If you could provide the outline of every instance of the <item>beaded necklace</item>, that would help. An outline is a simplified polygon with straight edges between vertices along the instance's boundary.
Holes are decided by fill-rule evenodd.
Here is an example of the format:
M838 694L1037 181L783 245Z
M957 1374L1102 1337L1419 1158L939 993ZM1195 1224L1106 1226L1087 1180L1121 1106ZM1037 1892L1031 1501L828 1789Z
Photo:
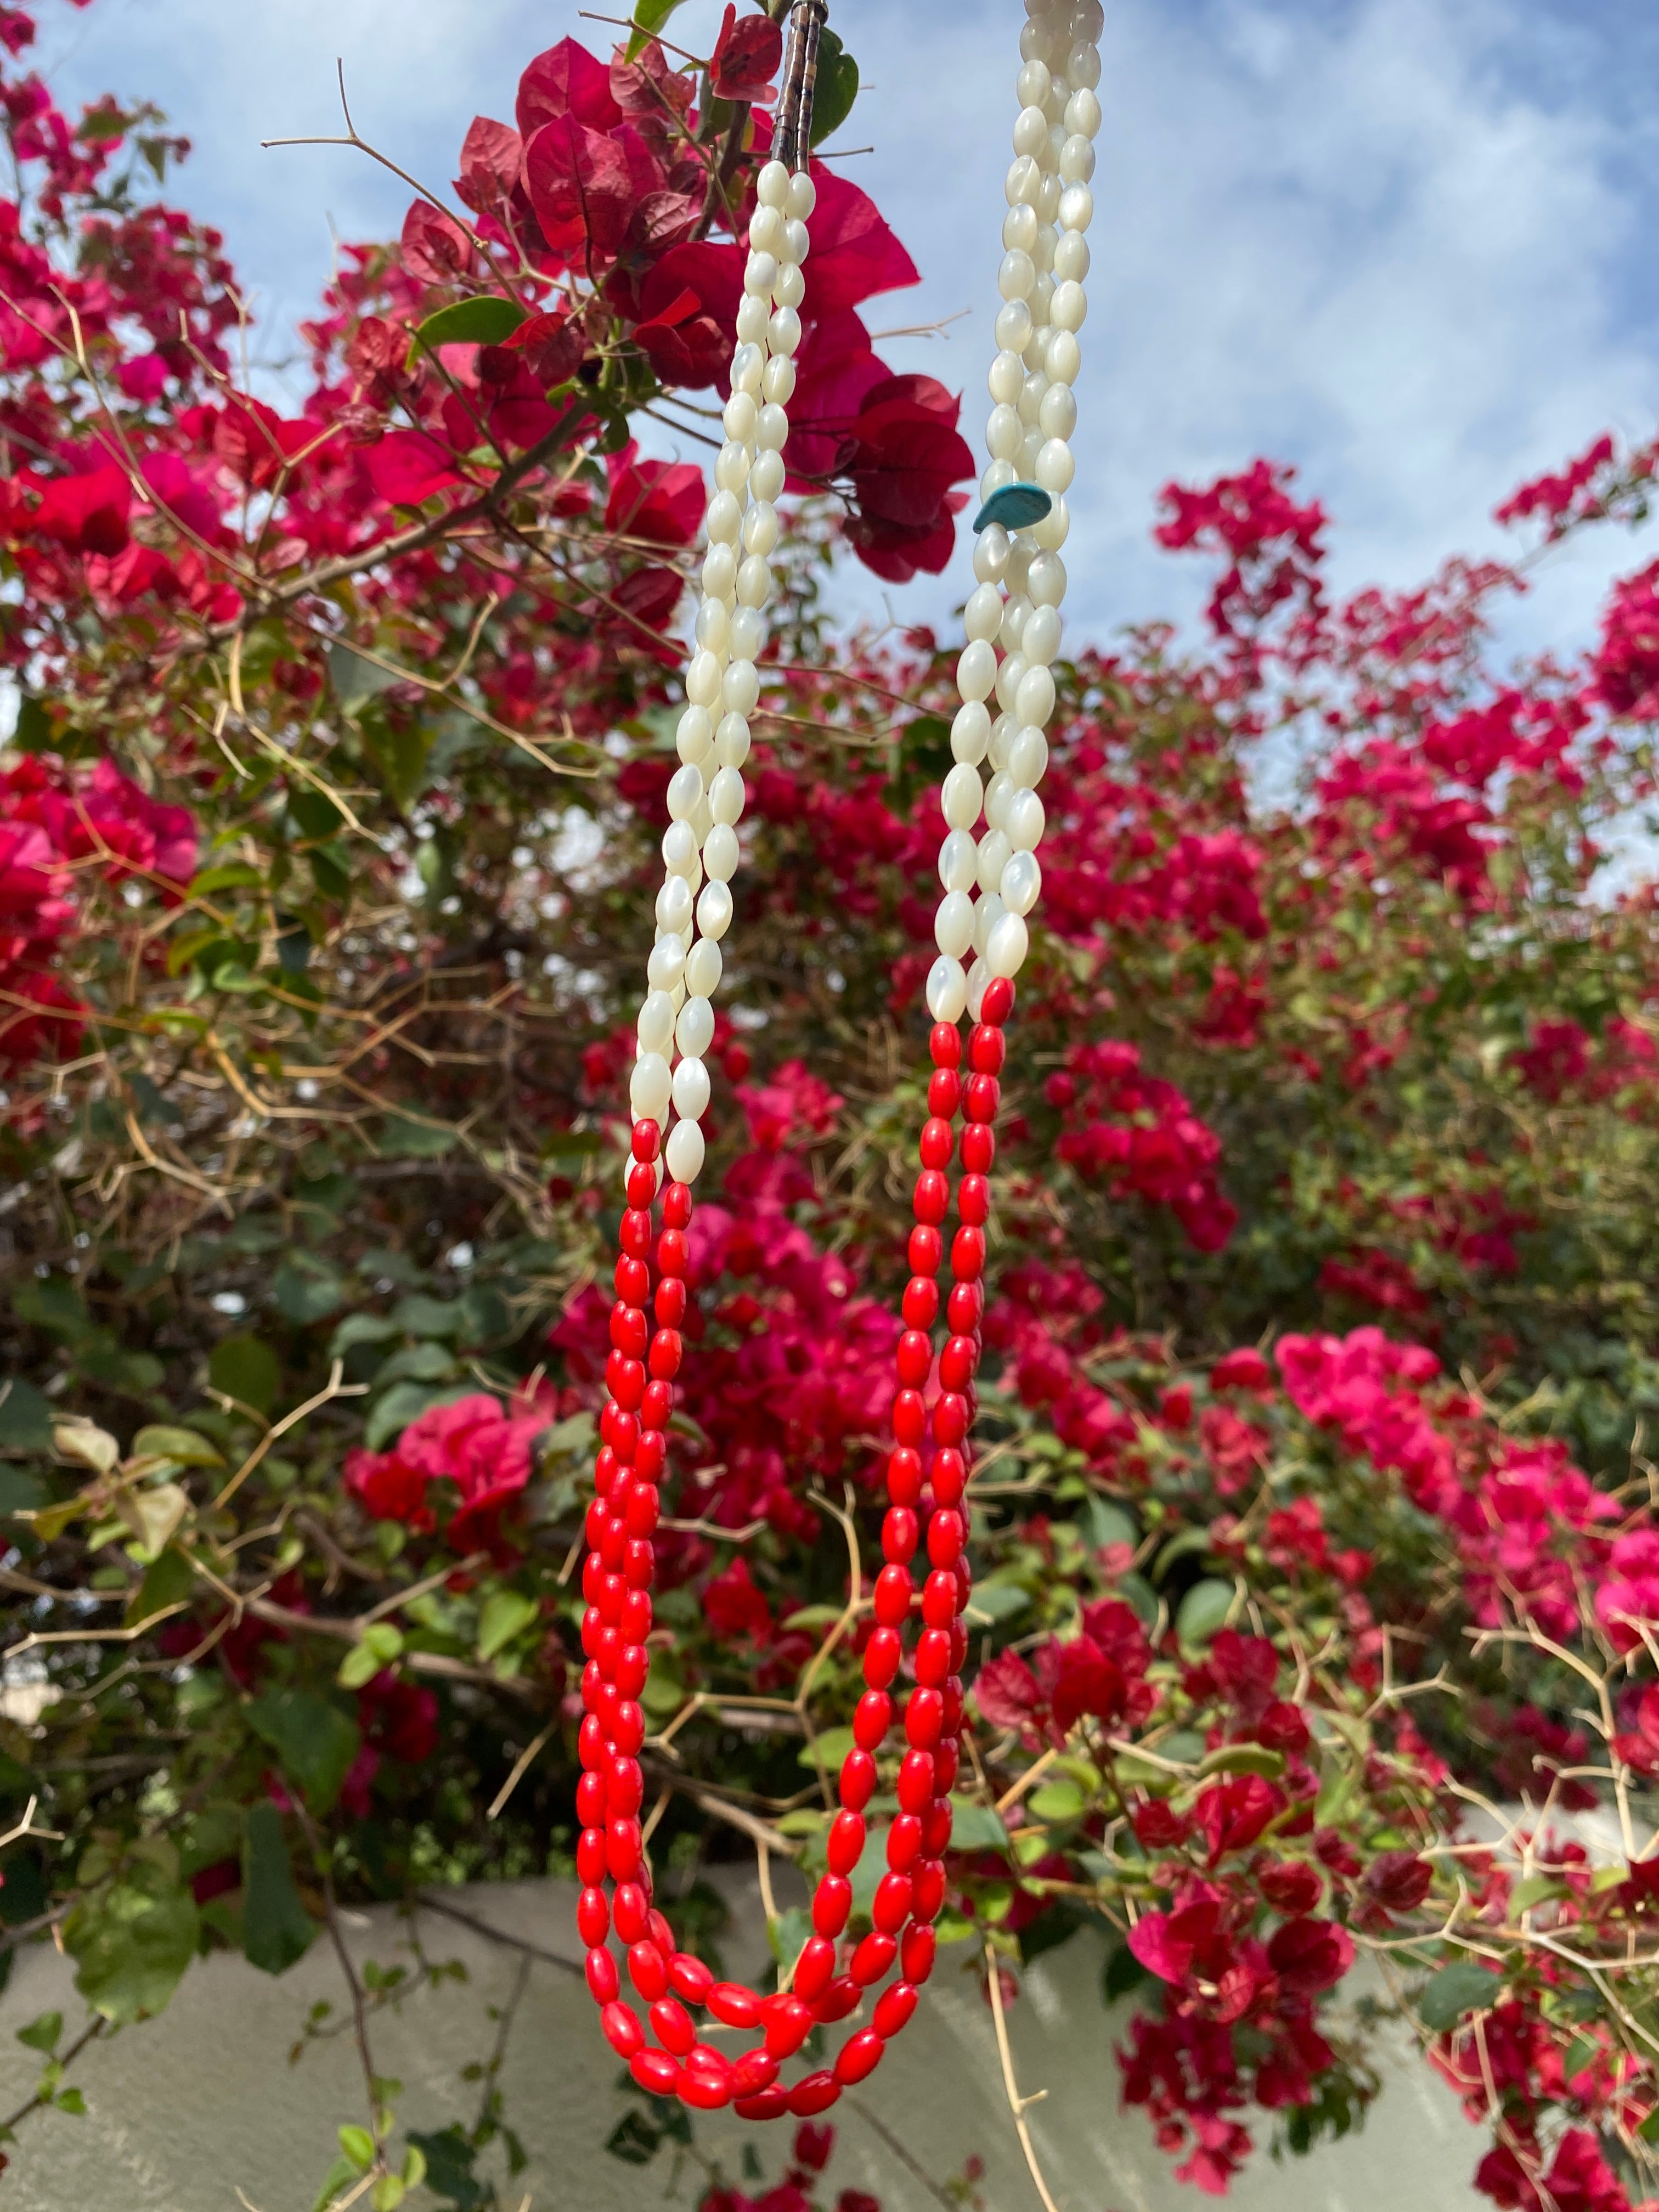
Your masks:
M821 2113L876 2069L932 1972L959 1757L969 1590L964 1504L1004 1037L1040 884L1047 726L1054 704L1072 455L1098 103L1100 0L1026 0L1001 267L981 505L943 810L935 961L927 980L932 1068L910 1235L873 1628L808 1939L774 1995L715 1979L653 1906L640 1820L653 1552L675 1376L681 1365L692 1188L703 1164L714 995L720 979L768 603L816 191L810 174L811 96L827 0L799 0L793 11L774 156L760 172L695 629L662 850L665 866L631 1085L632 1139L583 1587L578 1923L603 2032L644 2090L756 2120ZM902 1749L869 1934L843 1945L910 1616L919 1609L913 1686L902 1700ZM844 2021L877 1989L872 2014L824 2067L785 2087L779 2076L816 2026ZM696 2011L760 2039L737 2057L702 2040ZM613 1931L646 2021L624 1997ZM912 1563L923 1540L928 1565L919 1592Z

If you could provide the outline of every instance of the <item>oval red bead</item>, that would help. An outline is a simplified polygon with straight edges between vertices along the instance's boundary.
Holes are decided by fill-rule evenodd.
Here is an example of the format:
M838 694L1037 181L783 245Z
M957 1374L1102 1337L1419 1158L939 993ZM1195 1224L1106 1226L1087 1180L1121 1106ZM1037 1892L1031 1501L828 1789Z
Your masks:
M617 2001L602 2008L600 2018L601 2029L613 2049L627 2061L644 2046L644 2031L636 2015L627 2004Z
M677 2085L678 2094L683 2102L696 2109L716 2110L729 2103L732 2095L732 2081L730 2068L723 2073L689 2065L681 2075Z
M830 1935L818 1934L807 1941L796 1961L793 1980L793 1990L803 2001L811 2004L829 1985L835 1973L836 1946ZM817 1895L823 1895L822 1884Z
M637 2051L629 2061L629 2069L636 2083L651 2094L672 2095L678 2086L682 2070L675 2060L665 2052L647 2049Z
M891 1936L873 1931L863 1939L855 1950L849 1969L851 1978L862 1988L867 1988L882 1978L892 1964L897 1951L896 1941Z
M962 1057L962 1035L956 1024L939 1022L930 1031L929 1051L936 1067L951 1069L959 1067Z
M823 2070L809 2075L787 2093L787 2110L797 2118L811 2118L828 2109L840 2098L841 2086L830 2071Z
M688 2055L696 2039L694 2026L684 2007L672 1997L663 1997L651 2006L649 2014L652 2028L665 2048L681 2058Z
M872 2024L878 2033L889 2039L899 2033L915 2013L918 2001L918 1991L908 1981L900 1981L885 1990L877 2002L872 2017Z
M740 2029L750 2028L759 2024L763 2014L765 2000L743 1985L721 1981L714 1984L708 1992L707 2002L709 2009L726 2025Z
M884 2049L884 2039L872 2027L860 2031L851 2037L837 2056L833 2069L836 2080L844 2085L856 2084L866 2079L880 2063Z

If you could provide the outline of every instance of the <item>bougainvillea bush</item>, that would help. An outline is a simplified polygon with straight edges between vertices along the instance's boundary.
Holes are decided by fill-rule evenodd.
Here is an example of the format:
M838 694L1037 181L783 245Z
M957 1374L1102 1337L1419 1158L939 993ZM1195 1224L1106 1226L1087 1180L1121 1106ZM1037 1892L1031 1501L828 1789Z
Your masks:
M240 297L218 240L162 197L182 146L140 107L103 100L72 122L27 70L33 25L0 8L1 99L20 197L0 209L0 642L16 723L0 763L1 1721L7 1955L52 1936L74 1962L85 2014L33 2023L40 2092L18 2143L74 2110L74 2056L93 2038L160 2011L194 1959L228 1947L276 1974L333 1931L342 1905L547 1871L568 1875L580 1711L580 1572L611 1291L635 1015L677 710L684 596L754 179L769 140L776 25L731 9L706 63L642 34L596 56L568 39L527 62L512 119L459 119L453 187L414 201L398 242L344 251L280 402L241 378ZM1590 637L1520 668L1498 664L1490 625L1565 537L1640 522L1656 453L1605 441L1501 509L1512 563L1452 562L1419 590L1340 599L1324 573L1326 516L1265 461L1206 487L1170 488L1156 520L1215 575L1203 635L1078 641L1061 674L1034 956L1019 985L971 1492L970 1752L960 1783L937 1972L973 1975L1002 2003L1041 1950L1075 1937L1103 1947L1102 2081L1201 2188L1221 2192L1255 2148L1309 2149L1359 2118L1376 2084L1366 2038L1390 2014L1455 2087L1478 2130L1470 2165L1505 2207L1610 2212L1659 2190L1659 1559L1649 1424L1659 1405L1659 945L1639 863L1659 669L1659 563L1634 568ZM822 1865L832 1778L859 1692L918 1127L950 641L915 628L880 643L838 636L836 562L860 559L895 586L949 560L974 461L943 386L876 355L862 311L916 271L869 198L824 159L788 461L798 506L756 719L751 804L691 1249L690 1345L674 1416L643 1758L658 1899L683 1940L717 1954L719 1889L705 1878L758 1850L782 1967L805 1934L782 1863ZM319 2203L481 2203L514 2149L493 2089L476 2127L411 2139L367 2054L405 1967L358 1976L310 2033L354 2018L364 2049L366 2112L343 2118ZM763 2202L787 2212L830 2186L817 2128ZM619 2154L694 2143L689 2115L635 2112ZM833 126L856 65L828 52Z

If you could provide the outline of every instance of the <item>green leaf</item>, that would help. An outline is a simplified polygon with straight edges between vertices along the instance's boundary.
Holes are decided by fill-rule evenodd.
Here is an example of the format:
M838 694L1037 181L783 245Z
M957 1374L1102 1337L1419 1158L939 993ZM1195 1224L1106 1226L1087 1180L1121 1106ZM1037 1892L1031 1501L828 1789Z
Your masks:
M173 1546L163 1550L147 1571L127 1608L125 1625L131 1628L190 1600L196 1579L190 1560Z
M283 1316L298 1328L311 1325L335 1312L344 1300L343 1279L331 1267L306 1253L295 1252L277 1271L271 1285L271 1297Z
M48 2056L52 2052L62 2032L63 2018L61 2012L50 2010L16 2032L16 2041Z
M836 1774L855 1742L851 1726L842 1726L819 1731L813 1743L803 1746L798 1754L799 1764L812 1771L821 1770L831 1776Z
M0 1462L0 1519L40 1511L49 1503L51 1490L44 1475L8 1462Z
M394 1319L367 1313L355 1313L348 1316L337 1324L331 1340L328 1350L330 1358L339 1358L359 1344L384 1342L402 1334L401 1325Z
M35 753L55 749L55 731L52 719L40 699L26 695L20 701L15 723L9 742L16 749L27 753Z
M634 26L627 43L626 59L633 60L651 37L659 33L682 0L639 0L632 18Z
M354 651L349 645L337 641L330 646L327 657L331 686L343 708L349 714L403 680L397 673ZM331 802L325 801L332 817L324 827L312 828L300 817L297 799L290 798L290 810L301 818L304 834L308 837L325 837L343 820Z
M417 1338L445 1338L458 1334L465 1319L462 1300L441 1300L414 1292L401 1298L394 1310L393 1318L399 1327Z
M1009 1841L1006 1824L994 1808L974 1802L956 1802L953 1805L951 1849L958 1850L1006 1850Z
M1202 1580L1191 1588L1182 1601L1176 1623L1178 1642L1188 1646L1206 1644L1226 1622L1236 1595L1233 1583L1212 1578Z
M1103 1969L1102 1984L1103 1996L1106 2004L1113 2004L1127 1995L1147 1977L1148 1972L1125 1943L1109 1954Z
M1436 2033L1449 2030L1466 2012L1493 2004L1502 1993L1502 1981L1479 1961L1465 1957L1443 1966L1431 1978L1418 2002L1418 2010L1424 2025Z
M974 1584L969 1603L972 1609L994 1623L1008 1620L1028 1609L1033 1601L1030 1592L1016 1581L988 1577L986 1581Z
M459 1133L453 1127L398 1113L387 1116L380 1141L380 1150L387 1158L439 1158L453 1149Z
M1262 1746L1249 1743L1221 1747L1200 1761L1200 1773L1206 1776L1218 1773L1249 1773L1273 1780L1283 1773L1286 1762L1283 1753Z
M1565 1884L1558 1879L1547 1875L1538 1875L1522 1881L1511 1893L1509 1901L1510 1910L1516 1914L1523 1912L1548 1899L1563 1897L1568 1893Z
M358 2170L348 2160L343 2157L337 2159L328 2171L313 2208L313 2212L327 2212L358 2178Z
M14 1376L0 1388L0 1444L15 1449L40 1452L50 1451L52 1441L53 1414L51 1403L41 1392L22 1379Z
M686 1696L684 1682L672 1653L656 1648L651 1652L647 1677L640 1699L646 1713L654 1719L668 1717L679 1709Z
M359 1747L358 1725L334 1704L310 1691L286 1689L271 1691L252 1701L245 1709L249 1725L275 1751L285 1772L300 1785L313 1811L323 1814L332 1808Z
M482 1607L477 1649L480 1657L488 1662L499 1653L538 1617L539 1607L535 1600L515 1589L498 1589L489 1595Z
M175 1854L172 1873L156 1861L134 1856L115 1880L88 1891L61 1926L64 1948L78 1962L75 1984L87 2003L118 2027L161 2011L195 1953L199 1926L197 1908L189 1890L177 1884Z
M440 1343L422 1342L395 1350L375 1370L374 1380L377 1387L386 1387L393 1382L404 1380L431 1382L449 1379L455 1374L457 1363L453 1353Z
M189 886L189 896L192 898L206 896L219 890L260 884L264 880L259 871L246 862L233 862L207 868L193 878Z
M401 812L406 813L424 786L426 764L432 741L431 730L417 723L391 720L378 704L370 704L359 716L364 750L386 791Z
M59 2093L53 2101L55 2108L75 2116L84 2116L88 2111L82 2092L77 2087L70 2086Z
M268 1414L276 1396L281 1373L276 1355L264 1342L247 1334L225 1338L216 1347L209 1360L209 1380L213 1389L262 1414Z
M249 1808L246 1818L243 1844L244 1905L242 1917L243 1949L251 1964L273 1976L287 1971L310 1947L319 1929L304 1909L295 1882L279 1812L268 1800Z
M497 295L486 295L452 303L430 315L416 328L413 336L416 345L432 350L451 343L501 344L526 319L527 311L516 301Z
M186 1467L194 1466L223 1468L225 1461L211 1443L197 1431L171 1425L149 1425L140 1429L132 1442L131 1456L167 1458Z
M846 52L837 34L827 27L820 33L811 137L811 146L817 148L844 124L852 111L860 90L860 72L855 59Z
M361 1640L347 1655L336 1676L341 1686L353 1690L362 1687L397 1661L404 1648L404 1636L389 1622L374 1622L364 1631Z
M374 2162L375 2149L374 2138L368 2130L360 2125L348 2124L338 2126L337 2135L343 2154L358 2172L366 2172Z
M1062 1779L1044 1785L1035 1791L1030 1799L1030 1809L1039 1820L1050 1823L1074 1820L1083 1812L1085 1801L1083 1790L1075 1781Z
M1092 1548L1100 1550L1122 1543L1134 1547L1139 1541L1139 1532L1132 1516L1122 1506L1091 1493L1086 1500L1085 1524L1087 1540Z
M477 2148L467 2140L464 2129L456 2124L440 2132L409 2132L406 2139L412 2150L423 2154L426 2162L424 2185L433 2194L453 2205L458 2212L481 2212L488 2201L484 2186L472 2172Z
M451 1402L462 1396L476 1395L472 1385L465 1383L441 1389L414 1382L398 1382L376 1401L365 1425L365 1443L370 1450L379 1450L432 1406Z

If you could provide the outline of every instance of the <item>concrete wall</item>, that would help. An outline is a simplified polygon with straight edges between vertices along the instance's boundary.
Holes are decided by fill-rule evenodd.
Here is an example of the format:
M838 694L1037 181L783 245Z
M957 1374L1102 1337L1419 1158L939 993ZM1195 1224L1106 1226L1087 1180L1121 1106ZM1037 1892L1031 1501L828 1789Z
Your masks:
M362 2119L361 2078L349 2036L312 2045L291 2065L289 2056L314 2000L341 2000L342 1982L327 1943L320 1941L289 1975L273 1980L227 1954L196 1964L163 2016L92 2047L74 2071L89 2106L86 2118L47 2112L28 2120L0 2184L2 2212L309 2212L342 2120ZM1125 2016L1102 2013L1098 1946L1086 1936L1033 1963L1011 2023L1022 2089L1050 2092L1030 2118L1060 2212L1193 2212L1206 2200L1175 2183L1140 2115L1121 2113L1111 2043ZM529 2168L501 2197L507 2211L636 2212L662 2202L670 2177L667 2154L646 2168L627 2166L603 2151L604 2138L628 2104L580 1978L539 1960L532 1965L502 2072L507 2117L530 2151ZM937 2183L959 2172L969 2152L983 2156L988 2212L1039 2212L1007 2112L991 2023L963 1947L945 1949L919 2014L860 2097ZM1240 2212L1474 2212L1469 2179L1483 2142L1419 2062L1395 2048L1386 2062L1387 2087L1363 2133L1279 2166L1261 2154L1229 2201ZM520 1956L431 1911L416 1923L428 1957L465 1963L467 1983L416 1991L373 2027L376 2067L405 2083L400 2117L422 2131L472 2119L478 2092L459 2080L459 2068L488 2053L494 2031L484 2008L507 1996ZM31 2090L38 2062L13 2039L16 2027L54 2006L72 2023L82 2016L66 1961L46 1946L21 1956L0 2005L0 2111L9 2110ZM529 1882L453 1893L460 1908L568 1960L579 1956L569 1888ZM890 2212L933 2212L939 2200L843 2100L830 2184L870 2190ZM724 2115L697 2116L697 2140L738 2180L742 2142L756 2140L773 2179L787 2148L786 2129L750 2130ZM356 1915L350 1938L358 1959L406 1960L406 1930L393 1913ZM739 1888L733 1895L739 1936L726 1948L727 1968L759 1970L757 1904ZM682 2176L677 2201L696 2203L698 2175ZM434 2203L420 2191L410 2212Z

